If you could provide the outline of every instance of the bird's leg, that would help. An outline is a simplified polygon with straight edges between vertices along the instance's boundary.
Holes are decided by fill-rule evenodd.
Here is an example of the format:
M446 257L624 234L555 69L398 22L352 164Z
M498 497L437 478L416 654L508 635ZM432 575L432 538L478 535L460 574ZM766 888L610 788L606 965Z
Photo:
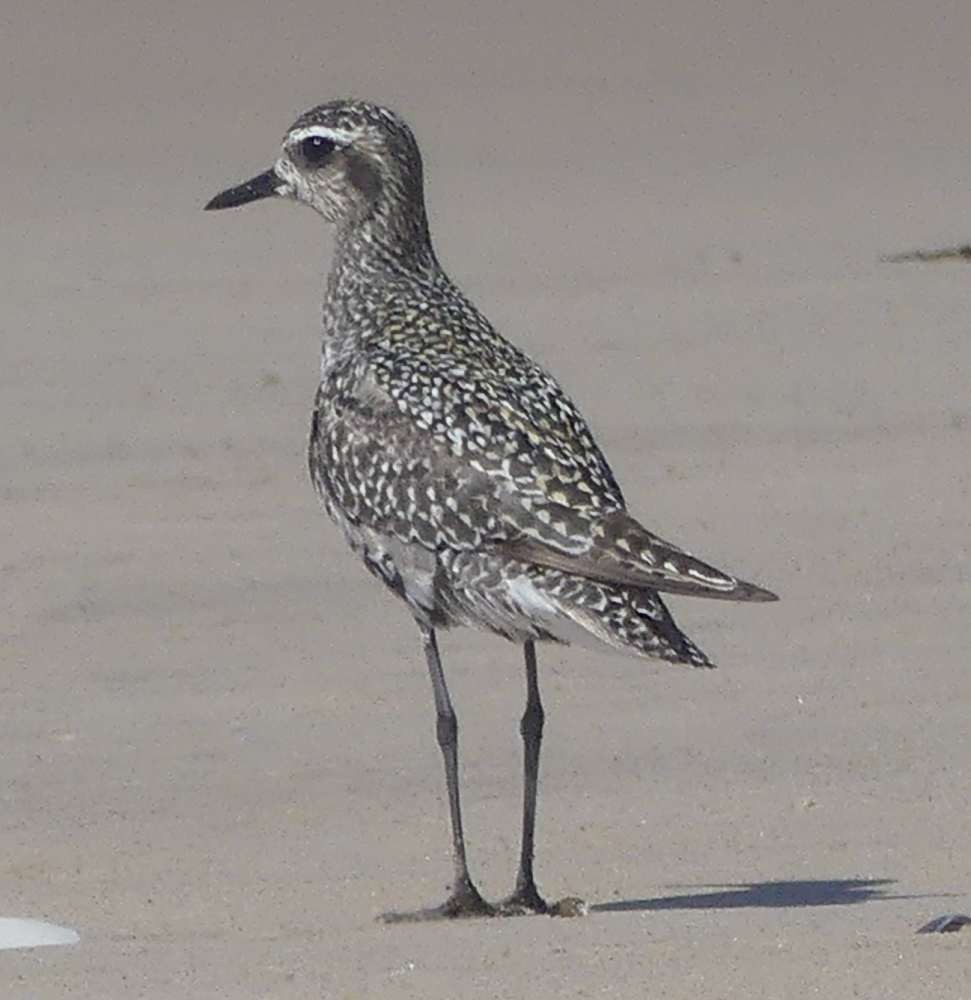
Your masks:
M538 685L535 645L531 639L524 644L527 688L527 698L525 710L519 724L524 746L524 789L522 839L519 867L514 892L500 904L500 912L508 914L515 914L528 912L546 913L550 908L540 895L535 884L533 871L534 837L539 762L544 716Z
M468 870L461 816L458 773L458 728L456 716L449 696L440 658L434 629L419 621L426 658L433 687L437 719L437 739L444 758L453 840L454 879L450 896L441 906L412 913L386 914L384 919L391 922L495 915L496 910L482 898L471 879Z

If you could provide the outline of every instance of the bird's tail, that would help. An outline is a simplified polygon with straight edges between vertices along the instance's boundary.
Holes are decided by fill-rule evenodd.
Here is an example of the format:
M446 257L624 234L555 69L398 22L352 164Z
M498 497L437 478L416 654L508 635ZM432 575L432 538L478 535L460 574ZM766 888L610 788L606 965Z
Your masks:
M569 642L584 644L584 638L591 639L628 654L710 668L716 666L679 628L658 593L647 589L614 585L547 571L534 577L538 590L546 596L557 611L556 620L549 628L554 637Z

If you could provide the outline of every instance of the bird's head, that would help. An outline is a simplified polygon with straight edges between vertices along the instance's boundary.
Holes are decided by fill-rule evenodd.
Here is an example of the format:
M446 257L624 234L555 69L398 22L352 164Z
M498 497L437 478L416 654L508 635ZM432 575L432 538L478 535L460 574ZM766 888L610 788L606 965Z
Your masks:
M365 102L345 100L322 104L302 114L287 131L274 167L241 184L228 189L211 199L205 207L210 210L234 207L268 197L282 197L306 203L330 222L347 229L375 215L414 214L423 217L421 156L413 136L405 122L385 107Z

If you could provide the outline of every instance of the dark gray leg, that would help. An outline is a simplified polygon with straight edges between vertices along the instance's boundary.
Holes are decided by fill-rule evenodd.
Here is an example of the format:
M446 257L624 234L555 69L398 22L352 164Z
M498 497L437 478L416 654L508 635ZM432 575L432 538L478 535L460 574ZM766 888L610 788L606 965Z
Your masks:
M533 641L527 641L524 646L527 687L527 702L520 726L524 747L524 790L522 840L519 868L514 893L500 904L503 913L537 912L546 913L549 909L536 888L533 871L534 835L540 749L545 718L538 687L535 645Z
M469 877L461 816L458 773L458 728L456 716L450 700L441 663L434 629L419 622L427 662L432 683L437 717L437 740L443 753L450 810L453 846L454 879L450 896L441 906L412 913L386 914L384 919L389 921L424 920L442 918L495 915L496 911L481 896Z

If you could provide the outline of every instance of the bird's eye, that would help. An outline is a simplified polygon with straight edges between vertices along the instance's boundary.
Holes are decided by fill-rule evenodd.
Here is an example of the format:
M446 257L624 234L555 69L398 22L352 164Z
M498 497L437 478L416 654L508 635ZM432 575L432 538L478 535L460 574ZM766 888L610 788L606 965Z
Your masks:
M301 154L308 163L314 165L319 165L332 153L336 145L334 141L321 135L315 135L304 139L300 145Z

